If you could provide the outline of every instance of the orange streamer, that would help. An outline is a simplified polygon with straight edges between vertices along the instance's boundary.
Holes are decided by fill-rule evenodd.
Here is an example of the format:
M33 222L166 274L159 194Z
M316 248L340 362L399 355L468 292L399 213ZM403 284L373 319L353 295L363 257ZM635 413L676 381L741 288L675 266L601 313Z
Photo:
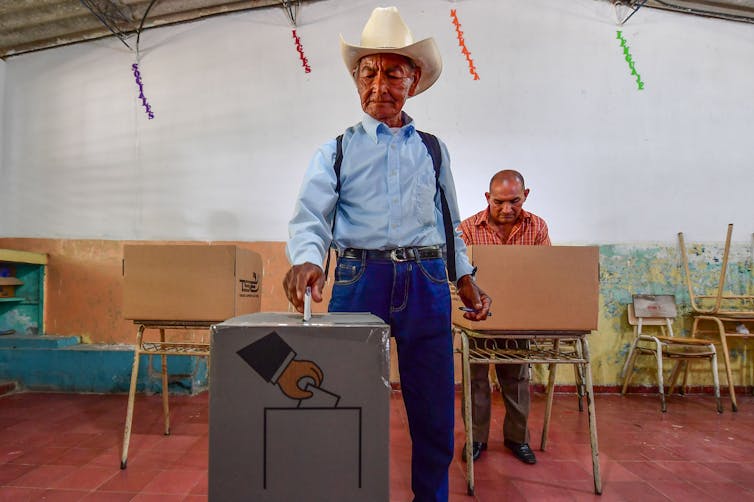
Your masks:
M455 9L451 9L450 15L457 34L458 42L461 52L466 58L469 68L469 73L473 76L473 80L479 80L480 78L477 72L470 52L466 46L463 36L463 32L460 28L461 26Z

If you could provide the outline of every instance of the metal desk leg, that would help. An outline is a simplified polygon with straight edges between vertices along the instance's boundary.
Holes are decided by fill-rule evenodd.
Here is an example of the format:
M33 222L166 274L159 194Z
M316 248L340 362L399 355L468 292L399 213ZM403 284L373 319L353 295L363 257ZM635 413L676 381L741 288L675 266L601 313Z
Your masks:
M121 462L120 469L126 469L127 465L127 458L129 446L136 388L141 350L143 334L145 327L140 325L137 332L137 336L136 345L134 351L134 361L132 367L126 418L124 432Z
M548 366L548 381L546 399L546 404L543 427L541 439L540 450L545 452L549 429L553 398L557 367L556 363L550 363ZM559 352L559 340L555 340L553 346L555 352Z
M574 376L577 393L578 407L579 413L584 411L583 405L584 387L584 379L582 374L581 365L577 364L573 364L574 372ZM578 356L581 357L580 348L577 349ZM579 347L578 343L575 347Z
M662 355L662 346L660 343L656 343L656 363L658 383L658 388L661 400L661 410L664 414L667 410L666 398L664 390L663 372ZM679 361L675 368L680 368L680 361ZM669 390L669 394L672 394L672 385Z
M594 400L593 386L589 351L586 337L581 338L582 352L585 361L584 366L584 372L586 387L586 393L588 409L588 417L590 434L595 494L602 494L602 486L600 472L598 442L597 436L596 415Z
M170 435L170 427L169 404L168 400L169 398L167 367L167 354L161 354L162 387L162 399L164 419L164 435ZM165 329L160 328L160 339L162 343L166 342Z
M466 441L465 445L467 473L467 492L470 497L474 495L473 449L472 445L473 439L472 413L471 410L471 388L469 342L468 338L465 332L461 330L462 358L464 408L463 410L464 414L465 434Z
M719 385L718 368L717 357L715 345L712 343L707 347L712 351L711 362L711 366L713 379L714 389L714 393L716 400L718 413L723 413L723 406L721 400Z

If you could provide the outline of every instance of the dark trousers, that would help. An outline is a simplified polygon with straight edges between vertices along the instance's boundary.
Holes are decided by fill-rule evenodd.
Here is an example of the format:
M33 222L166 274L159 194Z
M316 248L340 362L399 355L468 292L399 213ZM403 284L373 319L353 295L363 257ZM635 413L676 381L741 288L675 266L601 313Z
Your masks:
M529 365L517 364L494 364L498 381L501 387L501 391L506 411L503 428L504 439L519 443L529 442L529 435L527 423L530 410ZM491 414L491 390L489 380L489 364L472 364L470 368L471 374L472 422L472 432L474 441L483 442L488 442ZM508 347L515 348L514 343L520 348L525 348L529 345L527 340L508 340Z
M407 414L412 442L412 488L416 502L445 502L448 498L448 471L453 455L454 399L453 356L450 316L450 297L444 261L440 258L402 262L364 259L338 259L332 296L329 306L330 312L370 312L380 317L389 325L397 346L402 393Z

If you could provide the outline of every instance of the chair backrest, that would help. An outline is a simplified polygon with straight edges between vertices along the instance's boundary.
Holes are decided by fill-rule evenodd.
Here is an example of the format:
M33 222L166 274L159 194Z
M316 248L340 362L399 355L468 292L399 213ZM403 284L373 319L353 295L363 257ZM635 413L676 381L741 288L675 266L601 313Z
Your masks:
M656 295L634 294L632 303L628 305L627 311L629 324L636 327L634 332L638 335L642 334L642 326L660 326L668 329L669 336L673 336L672 322L677 315L677 311L674 295Z
M725 281L729 258L733 224L729 224L726 237L719 279L715 295L696 295L694 289L691 278L688 259L684 237L682 232L678 233L680 249L691 306L694 312L702 314L754 314L754 295L725 295ZM702 306L701 301L712 301L713 305L709 307ZM750 307L746 308L747 303Z
M633 307L636 316L646 318L674 318L678 315L674 295L664 294L657 295L639 294L633 294Z
M677 315L677 310L674 295L661 294L663 295L633 294L632 303L628 305L628 321L630 325L638 325L640 317L643 325L666 325L666 319L674 320Z

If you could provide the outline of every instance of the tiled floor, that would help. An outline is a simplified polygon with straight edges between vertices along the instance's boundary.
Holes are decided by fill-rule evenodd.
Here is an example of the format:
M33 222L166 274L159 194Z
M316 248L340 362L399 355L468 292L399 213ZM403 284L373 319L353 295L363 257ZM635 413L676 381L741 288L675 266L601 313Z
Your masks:
M687 501L730 500L736 502L754 499L754 397L741 396L738 413L732 413L727 400L725 414L716 414L713 399L706 396L670 397L667 414L661 414L656 396L598 395L596 401L604 495L594 496L586 412L578 413L575 395L557 395L547 452L537 452L538 462L535 466L523 465L502 447L502 421L504 410L498 396L493 408L493 434L489 449L476 464L476 497L466 496L465 465L458 458L464 435L459 413L456 422L456 458L450 469L452 501L565 500L640 501L666 500ZM138 396L128 469L119 470L119 455L127 396L21 393L0 397L0 500L111 501L142 501L205 500L207 492L208 396L171 396L172 435L163 437L160 396ZM410 442L400 392L391 399L391 450L390 483L392 501L410 501ZM531 423L533 447L538 447L544 406L543 395L534 396Z

